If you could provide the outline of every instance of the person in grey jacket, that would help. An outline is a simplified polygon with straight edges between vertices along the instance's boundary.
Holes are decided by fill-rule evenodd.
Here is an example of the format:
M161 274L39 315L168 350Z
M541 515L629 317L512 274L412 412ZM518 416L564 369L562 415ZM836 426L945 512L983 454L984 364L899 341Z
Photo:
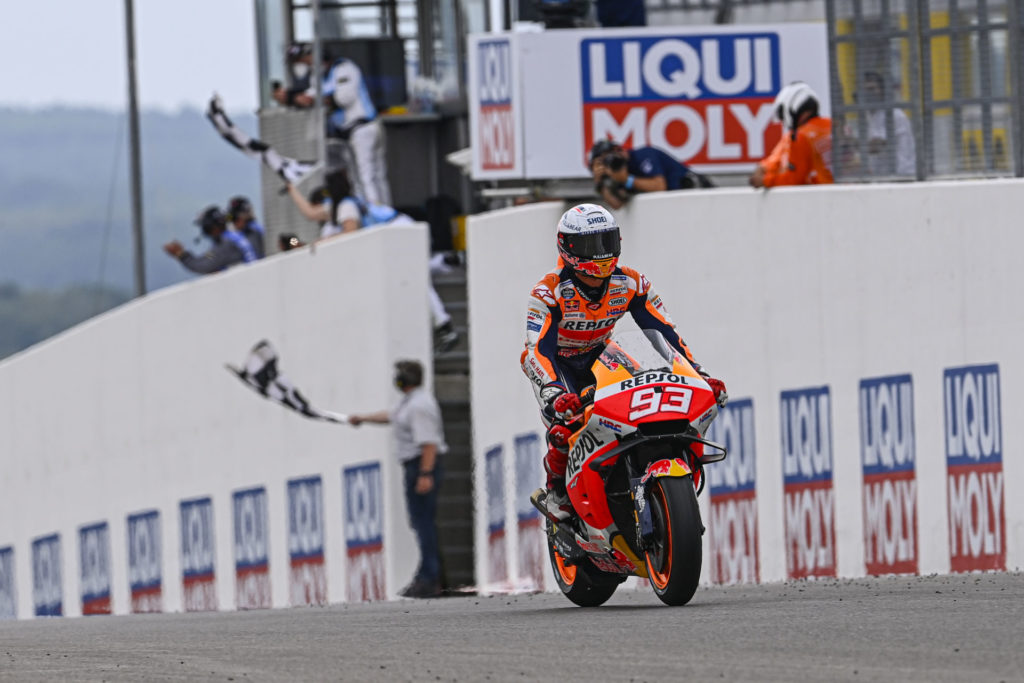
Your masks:
M210 206L201 213L195 222L201 229L202 233L213 242L213 246L203 254L196 255L187 250L178 241L173 241L163 246L165 252L179 260L186 269L199 274L208 274L221 271L238 263L250 263L258 258L250 242L240 233L228 229L226 216L217 206Z

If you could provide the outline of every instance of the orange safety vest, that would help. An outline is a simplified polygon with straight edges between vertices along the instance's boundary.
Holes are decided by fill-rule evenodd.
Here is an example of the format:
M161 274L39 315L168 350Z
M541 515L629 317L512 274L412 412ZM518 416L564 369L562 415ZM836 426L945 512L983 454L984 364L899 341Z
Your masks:
M776 168L766 167L764 186L769 187L792 185L821 184L830 184L834 182L832 171L832 120L824 117L815 117L798 127L794 134L783 136L790 139L788 150L784 151ZM781 144L781 140L768 158L773 157Z

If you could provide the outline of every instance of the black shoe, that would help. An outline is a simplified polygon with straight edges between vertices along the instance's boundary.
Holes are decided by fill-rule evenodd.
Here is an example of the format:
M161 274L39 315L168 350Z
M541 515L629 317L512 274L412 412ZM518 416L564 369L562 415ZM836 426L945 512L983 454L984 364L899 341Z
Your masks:
M436 580L432 581L424 579L415 579L409 586L400 593L404 597L419 599L435 598L441 595L441 587L440 582Z
M454 329L450 321L434 329L434 351L435 355L445 353L455 347L459 340L460 336L458 332Z

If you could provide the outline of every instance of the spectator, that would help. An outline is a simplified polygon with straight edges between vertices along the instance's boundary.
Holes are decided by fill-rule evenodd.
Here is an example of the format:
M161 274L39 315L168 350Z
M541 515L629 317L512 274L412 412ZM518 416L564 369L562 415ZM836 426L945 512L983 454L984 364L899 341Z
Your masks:
M714 187L707 177L693 171L663 151L653 147L645 147L628 150L610 139L597 141L590 150L590 166L595 183L595 191L614 209L621 208L634 193L709 187Z
M915 145L912 128L909 119L903 110L898 108L892 109L892 129L894 144L890 144L886 123L887 109L883 108L887 98L884 78L879 72L867 71L864 75L864 86L862 92L863 105L876 105L881 108L865 111L868 138L867 151L867 170L870 175L882 177L895 175L914 176L916 172Z
M233 224L235 231L243 235L251 244L258 259L265 257L265 228L256 221L251 203L245 196L235 196L229 200L226 216L227 220Z
M203 234L213 242L213 246L202 255L194 255L175 240L163 246L165 252L179 260L186 269L199 274L206 274L218 272L238 263L247 263L257 260L254 249L243 235L228 229L226 216L217 206L210 206L202 212L195 222L200 227Z
M832 164L832 123L830 119L819 116L819 103L816 93L805 83L798 82L783 90L782 114L784 137L789 137L788 146L780 155L777 163L772 162L761 175L758 187L833 183ZM769 161L776 153L771 154L763 164ZM755 177L751 177L751 183L755 184Z
M418 361L405 360L396 362L394 383L404 396L392 410L361 415L351 414L348 422L356 426L366 423L394 425L395 453L403 468L405 497L411 526L416 536L420 553L420 562L412 581L400 594L412 598L427 598L440 596L442 588L440 555L436 525L438 491L443 478L442 455L446 452L440 408L434 396L423 387L423 367Z
M645 0L595 0L598 23L603 27L647 26Z
M327 120L327 136L347 142L356 170L356 180L363 196L371 203L386 205L392 203L388 179L382 128L360 68L353 60L342 57L331 62L325 59L325 68L321 92L327 103L334 107ZM281 86L274 89L274 98L280 103L298 107L312 107L316 96L310 82L313 56L308 46L296 44L289 49L289 60L292 72L292 86L286 90ZM305 84L306 90L298 91Z
M287 185L289 195L305 218L321 223L320 239L324 239L374 226L410 224L414 222L410 217L391 207L368 203L354 195L346 172L342 169L328 173L325 178L326 186L314 190L307 199L291 184ZM433 286L427 288L434 330L435 353L443 353L452 349L458 343L459 333L454 329L450 316Z

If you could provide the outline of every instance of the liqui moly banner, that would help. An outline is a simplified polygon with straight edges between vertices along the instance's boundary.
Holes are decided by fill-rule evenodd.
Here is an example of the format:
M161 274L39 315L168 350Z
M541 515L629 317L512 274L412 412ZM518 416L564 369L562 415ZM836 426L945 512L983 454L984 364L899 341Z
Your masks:
M710 495L710 518L708 522L711 554L710 577L712 582L721 584L756 583L759 579L756 479L756 462L754 432L754 411L752 399L733 399L722 409L708 432L709 439L724 446L729 451L725 460L706 466Z
M267 495L264 487L233 492L234 549L236 584L236 605L238 609L251 609L270 608L272 599L269 570L269 556Z
M344 509L345 513L347 600L351 602L378 601L386 599L384 540L384 507L381 468L377 462L346 468L343 472Z
M79 531L80 585L83 615L111 614L111 573L109 528L107 522L81 527Z
M505 485L503 447L497 444L485 453L485 479L487 495L487 535L488 579L491 584L508 581L505 497Z
M948 368L944 373L945 444L947 465L951 571L957 572L1006 569L1006 530L1000 395L1000 376L998 364Z
M0 548L0 619L12 619L17 617L17 607L14 568L14 549L10 547Z
M213 611L217 609L217 602L215 576L215 548L212 500L208 497L180 502L181 529L181 549L183 592L184 611Z
M470 71L470 106L479 121L506 111L522 118L521 128L509 126L524 157L524 164L496 164L491 140L503 139L494 131L473 141L474 178L559 178L588 176L587 153L595 141L610 137L628 147L654 146L702 172L746 172L769 153L781 135L781 127L772 121L771 103L782 86L795 80L805 81L819 94L822 113L827 115L829 90L827 46L824 24L679 27L609 30L580 29L477 38L476 72ZM504 51L511 53L511 67L504 69ZM514 85L504 88L506 72ZM511 104L503 95L512 92Z
M868 575L899 574L916 574L918 570L918 539L917 488L915 470L916 454L914 424L913 388L910 374L861 380L859 391L860 435L863 480L865 568Z
M540 512L530 503L530 495L537 487L545 485L542 461L544 454L541 437L537 432L518 435L514 441L516 487L515 507L517 516L518 544L518 578L520 582L529 583L539 590L544 588L544 576L548 566L545 533Z
M318 605L327 603L327 584L324 557L324 545L322 487L321 477L315 476L288 481L288 543L290 566L290 597L292 605Z
M831 412L829 386L820 387L781 392L780 408L781 448L783 467L785 540L788 578L836 577L836 565Z
M468 75L470 86L470 139L473 152L473 177L478 178L522 177L523 170L521 114L518 102L517 57L514 52L515 36L471 36L468 55Z
M34 615L39 616L62 616L63 599L60 538L57 533L47 536L34 539L32 543L33 593Z
M128 571L131 606L132 613L162 612L162 570L161 537L158 511L153 510L127 516Z

